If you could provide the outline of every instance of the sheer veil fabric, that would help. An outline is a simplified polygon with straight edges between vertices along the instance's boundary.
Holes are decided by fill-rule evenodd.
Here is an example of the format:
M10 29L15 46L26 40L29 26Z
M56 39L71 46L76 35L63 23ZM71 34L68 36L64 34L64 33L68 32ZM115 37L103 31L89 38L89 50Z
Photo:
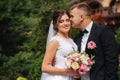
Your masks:
M56 35L56 31L54 29L53 21L51 21L48 34L46 45L47 46L51 38Z

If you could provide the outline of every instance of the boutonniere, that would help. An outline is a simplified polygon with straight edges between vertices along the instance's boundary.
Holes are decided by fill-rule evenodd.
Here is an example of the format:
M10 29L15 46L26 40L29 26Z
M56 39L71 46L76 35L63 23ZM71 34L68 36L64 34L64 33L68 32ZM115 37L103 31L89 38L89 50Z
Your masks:
M91 42L88 42L87 48L92 50L96 48L96 45L94 41L89 41Z

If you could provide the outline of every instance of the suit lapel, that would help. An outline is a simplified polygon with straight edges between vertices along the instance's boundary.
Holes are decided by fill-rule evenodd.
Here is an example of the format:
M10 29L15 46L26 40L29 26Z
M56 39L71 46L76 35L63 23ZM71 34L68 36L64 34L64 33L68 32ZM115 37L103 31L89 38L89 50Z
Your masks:
M88 53L90 53L88 48L87 47L88 42L92 40L93 42L95 40L96 32L96 25L97 24L93 23L89 37L87 42L85 51ZM78 51L80 52L81 48L81 41L82 37L80 33L79 33L75 39L74 40L78 47Z
M82 41L81 31L74 40L78 47L78 51L80 52L81 48L81 39Z
M96 27L95 23L93 23L90 34L88 38L87 44L86 45L86 52L89 53L89 49L87 47L88 46L88 42L92 41L90 40L94 41L95 40L96 32Z

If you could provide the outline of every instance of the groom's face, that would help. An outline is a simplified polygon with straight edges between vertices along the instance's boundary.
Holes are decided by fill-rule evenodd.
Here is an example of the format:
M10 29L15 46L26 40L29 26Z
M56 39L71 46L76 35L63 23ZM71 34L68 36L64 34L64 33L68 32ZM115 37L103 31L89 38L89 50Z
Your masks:
M80 28L82 20L80 13L80 10L76 8L75 8L70 11L71 18L70 16L71 23L73 28Z

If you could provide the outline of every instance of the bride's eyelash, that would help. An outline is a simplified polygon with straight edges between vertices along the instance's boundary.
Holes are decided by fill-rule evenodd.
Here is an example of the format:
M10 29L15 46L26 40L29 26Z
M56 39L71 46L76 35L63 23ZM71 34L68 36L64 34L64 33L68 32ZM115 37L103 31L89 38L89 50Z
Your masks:
M63 23L64 21L68 22L71 20L69 19L65 19L67 20L61 20L58 22Z
M67 19L66 22L69 22L70 20L71 19Z
M65 21L61 20L60 19L59 23L63 23Z

